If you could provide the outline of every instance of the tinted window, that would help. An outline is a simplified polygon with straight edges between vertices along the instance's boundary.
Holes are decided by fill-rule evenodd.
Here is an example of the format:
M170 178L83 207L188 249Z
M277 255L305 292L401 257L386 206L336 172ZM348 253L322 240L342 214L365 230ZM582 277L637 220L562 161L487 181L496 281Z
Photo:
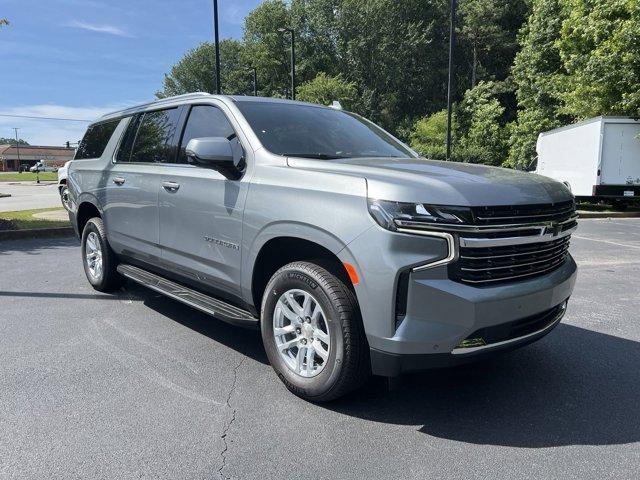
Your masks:
M128 162L130 158L131 153L131 149L133 145L140 121L142 117L142 114L138 114L131 119L129 123L126 131L121 141L116 157L116 161L121 162Z
M120 120L112 121L91 125L88 129L79 145L74 158L79 159L97 158L101 156L107 144Z
M123 140L123 144L118 156L118 161L141 162L153 162L158 163L175 161L175 137L180 111L176 108L157 111L147 112L135 118L131 127ZM133 131L137 132L133 139ZM134 141L131 148L131 141Z
M179 161L183 163L187 162L185 151L186 146L190 140L194 138L211 137L223 137L228 138L232 137L235 133L233 128L222 111L214 106L197 105L191 108L181 141Z
M410 151L379 127L351 113L329 108L282 103L239 101L237 105L266 149L276 154L326 159L356 157L415 157Z

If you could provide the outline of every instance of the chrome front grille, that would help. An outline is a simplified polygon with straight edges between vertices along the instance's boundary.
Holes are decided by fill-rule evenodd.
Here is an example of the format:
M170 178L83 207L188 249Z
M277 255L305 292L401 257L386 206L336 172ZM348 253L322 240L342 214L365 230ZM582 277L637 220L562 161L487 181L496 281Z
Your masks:
M572 217L575 212L575 205L574 201L567 201L554 204L511 206L487 207L476 207L472 208L475 224L482 225L523 224L549 221L562 222Z
M510 281L547 273L561 266L567 258L570 239L570 235L546 242L520 244L483 248L460 248L459 260L450 266L450 274L453 279L466 283L478 284L487 283L495 283L503 281Z
M449 275L454 280L474 285L493 284L523 280L548 273L560 267L567 260L571 233L578 227L574 201L569 201L555 204L488 207L473 207L473 224L461 229L458 238L458 260L449 264Z

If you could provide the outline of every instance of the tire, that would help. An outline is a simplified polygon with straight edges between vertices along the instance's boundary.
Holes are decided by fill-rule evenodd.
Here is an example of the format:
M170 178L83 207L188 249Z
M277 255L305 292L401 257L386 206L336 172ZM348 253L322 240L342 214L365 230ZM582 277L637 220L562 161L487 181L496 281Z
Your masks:
M368 348L357 301L353 292L337 277L324 268L310 262L293 262L279 269L270 280L263 296L261 312L261 329L264 346L271 365L281 380L292 393L306 400L314 402L327 402L340 397L361 386L370 377L370 364ZM311 306L309 311L303 312L306 298ZM283 351L285 345L292 345L289 349ZM291 332L281 335L275 335L285 331Z
M60 187L60 193L61 201L63 205L64 208L69 211L70 210L69 201L69 190L67 185L65 184Z
M83 230L82 237L82 254L84 270L88 280L94 289L103 292L110 292L118 289L123 284L123 278L117 271L117 260L115 255L108 243L102 218L94 217L87 222ZM92 262L93 258L97 261Z

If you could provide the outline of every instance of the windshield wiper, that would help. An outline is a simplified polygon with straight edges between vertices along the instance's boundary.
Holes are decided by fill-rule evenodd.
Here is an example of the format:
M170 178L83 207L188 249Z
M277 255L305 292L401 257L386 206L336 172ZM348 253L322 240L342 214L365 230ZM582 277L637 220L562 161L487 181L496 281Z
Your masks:
M336 159L349 158L349 157L338 155L322 153L287 153L280 154L282 155L292 157L306 158L326 160Z

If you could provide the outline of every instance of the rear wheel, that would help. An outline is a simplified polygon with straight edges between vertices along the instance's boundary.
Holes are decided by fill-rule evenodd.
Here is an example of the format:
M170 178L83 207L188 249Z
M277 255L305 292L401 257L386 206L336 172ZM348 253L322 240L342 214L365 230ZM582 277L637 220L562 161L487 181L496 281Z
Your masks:
M85 273L90 284L98 291L107 292L115 290L121 286L123 279L116 269L117 265L116 257L108 243L102 219L98 217L94 217L87 222L83 230L82 239L82 250L83 262Z
M62 185L60 189L61 202L66 210L69 210L69 190L67 185Z
M369 377L369 366L368 349L355 295L339 278L320 266L307 262L296 262L287 265L276 272L267 286L263 297L261 323L263 341L270 362L277 374L290 391L304 399L317 402L329 401L337 398L360 386Z

